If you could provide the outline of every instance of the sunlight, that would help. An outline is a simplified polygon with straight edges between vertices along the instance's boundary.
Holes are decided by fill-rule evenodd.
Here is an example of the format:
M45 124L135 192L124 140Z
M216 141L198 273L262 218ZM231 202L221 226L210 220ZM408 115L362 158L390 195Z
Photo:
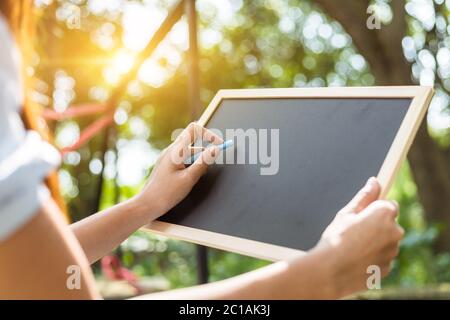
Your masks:
M137 53L141 51L148 42L152 35L167 15L167 11L155 3L145 2L147 3L127 3L123 9L122 24L123 30L122 41L124 48L115 53L107 67L104 68L103 75L107 83L114 86L118 84L122 76L128 72L131 68ZM165 84L168 79L172 76L181 63L181 56L180 51L187 50L187 24L183 21L176 24L173 29L169 34L167 40L163 41L151 57L144 62L139 70L138 77L144 84L157 88ZM161 59L166 61L160 64Z
M156 88L160 87L171 77L172 73L168 71L168 70L164 68L157 62L152 59L147 59L143 64L139 71L138 76L140 80L146 84Z
M135 60L135 55L125 50L121 50L114 56L113 61L113 66L117 71L118 73L123 74L127 73L131 68L133 66L134 58Z
M121 77L131 69L133 65L135 58L135 54L123 49L117 52L111 59L110 64L103 69L103 74L104 78L108 84L112 85L116 85L120 81Z
M155 3L148 2L144 3L139 3L131 2L125 4L123 10L122 24L123 28L123 43L126 48L137 52L143 49L153 34L158 28L168 13Z
M170 66L170 62L172 62L178 67L181 57L176 54L170 54L169 48L165 48L164 52L166 52L168 57L173 59L167 59L169 62L169 66L162 66L157 60L161 58L161 54L157 54L154 58L147 59L142 65L139 70L138 75L139 80L148 85L157 88L165 84L168 79L174 74L176 68ZM135 59L135 54L125 49L121 49L112 57L109 65L104 68L103 73L104 78L107 83L114 86L118 84L122 76L131 70Z

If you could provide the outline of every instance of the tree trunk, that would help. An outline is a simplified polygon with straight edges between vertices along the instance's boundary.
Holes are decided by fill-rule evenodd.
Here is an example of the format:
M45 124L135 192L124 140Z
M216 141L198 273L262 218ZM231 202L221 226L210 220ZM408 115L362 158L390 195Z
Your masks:
M315 2L321 6L328 15L338 21L352 38L355 46L368 62L375 77L378 85L404 85L413 84L410 66L404 58L401 43L406 31L405 1L398 0L392 1L391 5L394 16L392 22L388 25L382 25L380 30L369 30L365 24L368 18L367 9L369 0L346 0L342 1L330 0L316 0ZM444 228L436 244L436 249L440 251L450 249L450 152L441 149L430 136L427 129L426 121L423 121L408 155L408 159L412 170L413 177L417 185L419 198L429 221L442 223Z

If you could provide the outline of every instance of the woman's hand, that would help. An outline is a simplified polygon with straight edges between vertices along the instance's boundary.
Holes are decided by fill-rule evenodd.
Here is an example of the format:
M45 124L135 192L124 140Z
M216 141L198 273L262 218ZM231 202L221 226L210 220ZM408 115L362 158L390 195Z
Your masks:
M208 165L213 163L219 153L219 148L215 145L223 143L223 139L205 128L195 123L191 123L178 137L170 146L163 151L159 159L158 159L146 185L136 199L142 207L148 207L148 212L150 213L149 222L164 214L183 199L184 199L203 174L206 173ZM191 166L187 167L184 163L186 159L191 156L194 152L190 145L199 138L214 145L203 150L201 155Z
M380 186L376 178L370 178L363 189L338 213L333 221L324 232L315 250L327 250L331 253L332 261L332 277L338 297L341 297L360 290L367 289L367 279L373 273L368 273L368 266L376 266L380 268L381 276L385 276L389 273L392 260L397 256L399 248L399 241L403 238L404 231L395 221L398 211L397 204L391 201L377 200L380 193Z
M191 145L197 136L216 145L222 143L222 139L204 128L195 124L190 124L182 133L175 142L164 151L158 160L146 185L138 195L128 200L79 221L71 225L72 230L76 236L90 262L93 263L115 248L140 227L151 222L166 212L186 196L198 180L206 171L208 164L212 164L219 153L218 147L213 146L203 150L200 157L187 169L184 164L185 158L191 154Z

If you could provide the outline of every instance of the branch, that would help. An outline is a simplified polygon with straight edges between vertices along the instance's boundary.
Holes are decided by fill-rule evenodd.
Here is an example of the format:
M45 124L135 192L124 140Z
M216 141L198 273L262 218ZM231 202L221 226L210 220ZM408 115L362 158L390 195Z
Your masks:
M373 72L379 84L402 84L411 83L409 67L403 57L401 45L401 41L406 30L406 24L404 18L404 1L398 0L392 2L392 8L394 15L393 21L388 25L383 25L380 30L371 30L367 28L367 9L369 5L369 0L348 0L344 1L328 0L316 0L315 2L332 18L339 22L351 37L356 48L366 59L370 65ZM397 71L400 66L402 69L400 73Z

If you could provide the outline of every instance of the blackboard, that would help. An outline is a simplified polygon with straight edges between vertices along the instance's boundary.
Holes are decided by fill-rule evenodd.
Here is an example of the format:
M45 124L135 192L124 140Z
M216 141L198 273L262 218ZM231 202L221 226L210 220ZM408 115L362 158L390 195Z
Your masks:
M381 169L413 101L413 97L371 97L359 98L345 97L303 98L294 97L278 98L222 98L205 123L207 128L220 130L233 129L279 129L279 164L278 173L273 175L261 175L261 164L214 164L185 199L158 221L187 227L278 246L307 251L316 244L325 228L332 220L335 215L354 195L370 176L377 176ZM235 145L234 158L240 152L248 152L248 148ZM221 247L220 243L212 246Z

